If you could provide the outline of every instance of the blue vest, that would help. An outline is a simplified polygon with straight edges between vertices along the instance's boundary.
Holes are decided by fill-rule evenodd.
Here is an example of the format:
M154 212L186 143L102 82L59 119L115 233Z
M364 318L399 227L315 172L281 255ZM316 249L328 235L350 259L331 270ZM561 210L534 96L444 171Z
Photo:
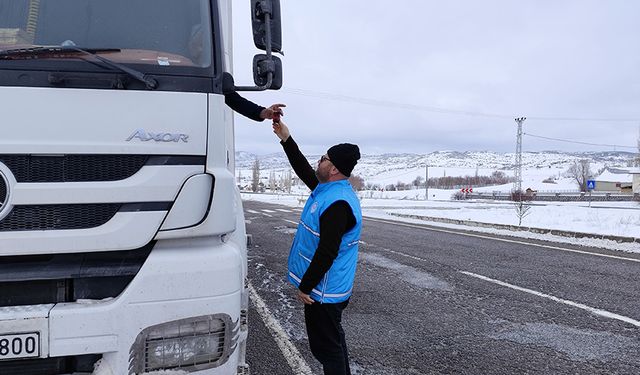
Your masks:
M334 262L321 281L311 292L311 298L321 303L337 303L347 300L351 295L355 276L358 253L358 245L362 223L362 215L359 201L347 179L332 182L319 184L310 195L303 210L295 237L290 252L288 260L288 278L291 283L298 287L314 255L319 243L320 229L320 217L329 206L337 201L346 201L350 207L356 222L355 226L344 234L340 243L337 257Z

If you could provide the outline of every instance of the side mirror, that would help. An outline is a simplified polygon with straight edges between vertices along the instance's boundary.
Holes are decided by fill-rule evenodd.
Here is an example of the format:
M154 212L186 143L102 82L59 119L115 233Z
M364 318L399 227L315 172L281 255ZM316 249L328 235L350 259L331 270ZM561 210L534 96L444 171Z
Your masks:
M282 47L281 34L281 23L280 0L251 0L252 24L254 43L257 48L266 51L270 48L272 52L281 52Z
M259 54L254 56L253 63L253 72L255 85L266 89L279 90L282 86L282 62L277 56L269 56L265 54Z
M255 47L266 51L266 54L259 54L254 57L253 62L253 71L255 86L235 86L229 77L223 77L223 91L228 92L231 88L236 91L261 91L269 89L276 90L280 89L282 85L282 65L281 60L277 57L273 56L273 52L281 52L282 45L281 40L281 23L280 0L251 0L252 24Z

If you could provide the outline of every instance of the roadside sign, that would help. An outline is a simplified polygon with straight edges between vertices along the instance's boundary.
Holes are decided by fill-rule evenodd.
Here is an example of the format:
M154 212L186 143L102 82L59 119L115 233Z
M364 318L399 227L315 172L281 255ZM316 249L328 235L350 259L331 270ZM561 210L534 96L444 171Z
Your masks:
M471 187L467 188L463 188L462 187L461 192L466 194L467 193L471 193L473 192L473 188Z
M594 190L596 186L596 181L594 180L587 180L587 189L590 190Z

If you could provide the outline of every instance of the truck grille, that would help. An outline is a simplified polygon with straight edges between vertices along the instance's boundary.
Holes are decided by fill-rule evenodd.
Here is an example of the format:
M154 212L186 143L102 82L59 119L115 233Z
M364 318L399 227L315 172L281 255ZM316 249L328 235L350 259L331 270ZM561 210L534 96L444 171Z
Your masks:
M81 229L97 227L104 224L108 221L118 212L122 205L120 204L77 204L73 205L40 205L18 206L13 207L12 211L0 222L0 231L23 231L46 230Z
M0 161L8 167L15 177L17 182L81 182L104 181L115 181L130 177L140 170L150 157L146 155L57 155L52 156L30 155L0 155Z
M69 229L88 229L100 226L108 222L117 212L164 211L170 210L173 202L140 202L136 203L76 204L52 205L32 205L14 206L8 215L0 221L0 232L8 231L64 230Z
M82 182L115 181L125 179L134 175L145 165L205 165L206 157L202 156L180 155L182 156L148 155L44 155L0 155L0 162L6 165L11 171L18 183L37 182L43 183L50 182Z

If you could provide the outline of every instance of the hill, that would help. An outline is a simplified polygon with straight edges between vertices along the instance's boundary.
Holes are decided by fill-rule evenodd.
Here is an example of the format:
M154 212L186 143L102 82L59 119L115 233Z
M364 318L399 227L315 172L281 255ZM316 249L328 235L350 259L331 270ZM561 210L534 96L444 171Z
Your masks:
M514 169L515 153L499 153L488 151L438 151L427 154L394 153L375 155L363 155L353 173L362 176L367 182L378 183L410 182L418 176L425 177L425 166L429 166L429 177L442 176L490 175L493 171L500 170L510 175ZM592 170L596 171L606 166L615 167L625 167L637 154L619 151L570 153L555 151L543 151L541 152L523 152L523 173L529 175L533 174L539 175L543 178L547 177L558 176L568 169L576 160L587 159L592 162ZM262 175L268 174L272 171L279 173L290 168L284 152L265 155L256 155L248 152L238 151L236 155L236 168L241 171L242 175L248 177L256 157L259 161ZM321 155L305 155L314 168Z

